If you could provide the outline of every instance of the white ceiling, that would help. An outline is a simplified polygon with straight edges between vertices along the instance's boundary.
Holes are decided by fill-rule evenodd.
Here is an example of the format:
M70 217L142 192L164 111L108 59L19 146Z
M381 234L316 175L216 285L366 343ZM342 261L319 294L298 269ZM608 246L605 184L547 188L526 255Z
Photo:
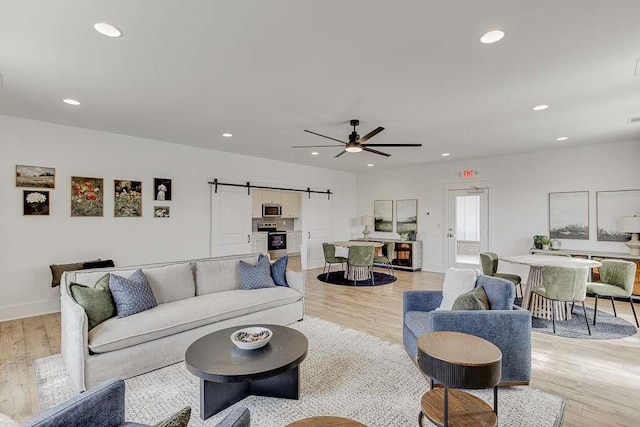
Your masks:
M640 0L558 0L320 1L109 0L0 0L0 68L5 86L0 87L0 114L16 116L340 170L363 171L370 162L380 169L582 145L640 139L640 125L626 125L628 116L640 116L640 76L634 77L636 61L640 56ZM386 127L371 143L423 143L423 148L389 148L390 159L368 153L348 154L334 160L339 148L320 148L320 156L310 156L311 149L290 149L291 145L333 143L303 132L306 128L344 140L347 136L351 117L361 119L361 136L378 126ZM91 28L96 22L109 22L124 30L123 38L111 39L100 35ZM504 29L508 35L500 42L489 46L479 43L479 36L492 29ZM61 103L62 98L76 98L83 104L77 108ZM549 110L533 113L531 106L549 103ZM233 132L234 138L222 138L222 132ZM439 156L444 151L453 154L445 160ZM557 142L559 136L570 136L569 141Z

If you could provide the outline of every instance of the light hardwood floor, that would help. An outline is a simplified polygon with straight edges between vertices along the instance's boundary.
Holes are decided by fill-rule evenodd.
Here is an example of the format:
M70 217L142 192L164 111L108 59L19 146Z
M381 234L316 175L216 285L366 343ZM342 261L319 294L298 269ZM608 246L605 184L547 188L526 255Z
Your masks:
M605 341L570 339L533 333L533 375L532 386L567 397L568 401L564 422L564 426L640 426L640 335L618 340ZM311 270L306 273L306 314L318 317L398 343L402 342L402 294L405 290L420 289L441 289L443 278L441 274L426 272L397 272L398 281L390 285L357 288L324 284L316 279L320 270ZM38 412L32 360L60 352L60 317L58 313L0 323L0 411L20 421L28 419ZM617 302L618 314L632 322L633 318L628 304ZM300 270L299 258L293 257L289 268ZM602 304L600 308L611 313L610 305ZM592 306L592 300L586 304Z

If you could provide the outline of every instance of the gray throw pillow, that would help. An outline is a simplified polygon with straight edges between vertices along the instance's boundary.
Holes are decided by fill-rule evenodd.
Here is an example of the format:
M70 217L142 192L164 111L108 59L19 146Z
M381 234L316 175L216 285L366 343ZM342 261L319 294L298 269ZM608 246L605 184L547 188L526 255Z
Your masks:
M137 269L128 279L114 274L110 274L109 283L109 287L116 305L117 317L126 317L146 310L158 306L152 290L142 270Z
M455 300L451 310L486 310L490 309L490 306L486 292L482 286L478 286L472 290L460 296Z
M248 290L263 288L275 287L276 286L271 276L271 267L267 257L260 257L255 265L251 265L239 259L240 279L240 285L241 289Z
M69 287L72 296L77 303L83 307L88 317L89 330L108 319L116 315L116 309L109 287L109 274L105 274L93 287L91 287L72 282Z
M188 406L173 414L166 419L158 423L153 425L153 427L187 427L190 419L191 412L191 408L192 407Z

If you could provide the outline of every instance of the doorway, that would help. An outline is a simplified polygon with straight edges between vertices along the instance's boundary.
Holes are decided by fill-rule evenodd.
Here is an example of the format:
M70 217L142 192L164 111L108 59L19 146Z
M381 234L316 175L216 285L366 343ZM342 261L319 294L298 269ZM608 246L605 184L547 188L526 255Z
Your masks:
M455 189L447 191L447 205L448 209L446 233L446 242L449 267L464 268L480 268L480 259L479 254L488 250L489 244L489 188L472 187L468 189Z

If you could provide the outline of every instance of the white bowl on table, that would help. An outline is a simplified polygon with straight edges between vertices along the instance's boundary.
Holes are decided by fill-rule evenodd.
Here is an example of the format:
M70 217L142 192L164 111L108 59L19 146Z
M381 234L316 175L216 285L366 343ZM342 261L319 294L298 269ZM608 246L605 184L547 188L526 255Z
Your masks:
M239 348L245 350L251 350L260 348L266 345L270 340L274 333L270 329L262 327L248 327L233 332L230 337L231 341ZM242 334L246 334L244 340L240 337ZM256 337L261 334L263 335L260 337Z

